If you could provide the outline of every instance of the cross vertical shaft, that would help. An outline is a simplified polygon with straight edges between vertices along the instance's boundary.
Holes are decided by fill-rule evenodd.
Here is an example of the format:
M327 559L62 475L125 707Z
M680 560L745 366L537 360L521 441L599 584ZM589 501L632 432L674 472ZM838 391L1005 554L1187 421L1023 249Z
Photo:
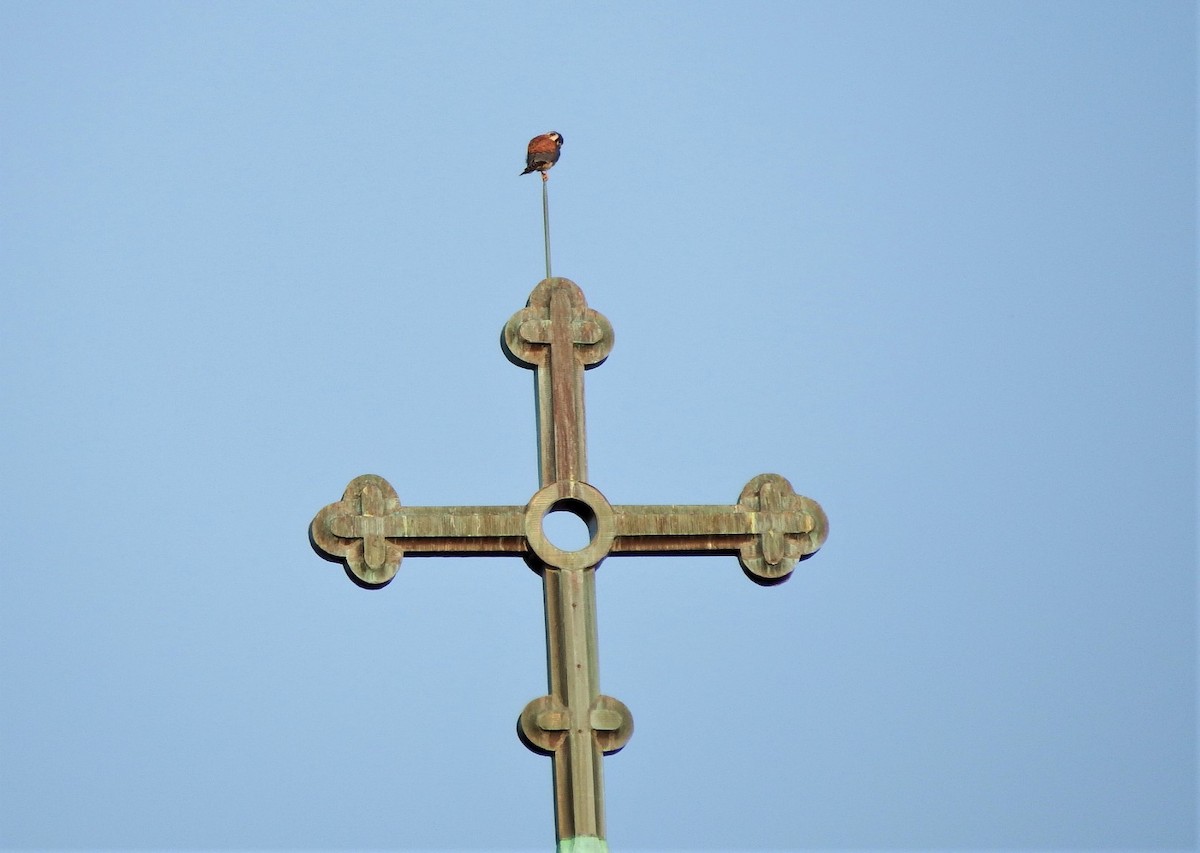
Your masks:
M557 698L568 711L567 748L554 751L553 780L557 832L559 839L582 836L605 838L601 752L594 747L589 711L599 693L594 571L568 571L547 568L543 572L546 621L549 696Z
M553 431L553 441L549 444L550 452L543 455L540 479L543 486L562 480L586 481L586 428L582 389L583 366L575 359L572 335L572 307L569 292L560 288L552 291L550 301L549 383L550 387L549 422L539 417L539 442L545 447L548 443L544 434L548 430ZM542 409L541 381L539 382L536 404L540 413Z
M614 339L608 322L587 306L581 291L565 279L546 279L535 289L526 308L518 312L507 324L504 339L510 359L535 371L535 401L537 412L540 483L550 499L546 512L562 508L585 515L590 511L574 492L586 481L586 431L582 372L604 361ZM596 720L591 719L600 702L595 597L595 566L600 560L530 560L544 580L549 695L539 700L560 709L566 728L552 752L557 838L605 838L601 747L596 736ZM522 717L522 728L529 743L547 733L535 717ZM633 724L626 710L616 725L628 736ZM616 701L603 697L612 708ZM596 523L589 521L594 536ZM526 721L534 731L525 730Z

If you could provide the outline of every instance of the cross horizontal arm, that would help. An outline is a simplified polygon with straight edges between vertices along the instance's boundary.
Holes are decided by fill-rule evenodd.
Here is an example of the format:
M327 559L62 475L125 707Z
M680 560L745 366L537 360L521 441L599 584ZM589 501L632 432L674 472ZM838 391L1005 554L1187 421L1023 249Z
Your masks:
M789 482L779 475L765 474L752 479L743 490L737 504L726 506L691 505L685 506L628 505L613 507L615 535L610 551L611 555L736 554L744 570L751 579L764 584L777 583L789 576L797 561L809 557L819 549L827 537L828 521L819 504L794 492Z
M616 506L614 510L617 533L609 555L667 555L672 554L737 553L744 544L763 534L756 515L744 511L736 506ZM802 534L811 533L815 526L814 518L802 512L781 513L775 521L781 534L790 531Z
M411 507L401 506L395 514L379 517L343 514L328 519L329 532L340 538L353 539L374 535L403 540L405 553L425 552L453 555L465 553L521 553L526 549L509 541L524 539L522 519L524 508L515 506L483 507Z
M321 556L343 563L351 579L362 586L377 588L386 584L395 576L403 555L457 556L478 555L519 555L529 551L524 532L525 507L406 507L401 505L394 488L380 476L364 475L351 480L340 501L326 506L314 517L310 527L310 541Z
M731 505L638 505L610 506L601 492L586 484L570 481L540 490L526 506L468 507L402 507L394 489L381 477L366 474L350 482L341 500L322 509L313 520L309 533L314 545L325 557L344 563L353 581L367 587L381 587L393 578L403 556L507 555L528 557L553 568L582 569L597 566L606 556L648 554L735 554L749 577L759 583L776 583L788 577L797 562L818 551L827 536L829 522L818 503L795 493L786 479L771 473L753 478L742 491L738 503ZM542 525L545 514L558 507L568 507L586 517L592 532L590 545L578 551L561 551L546 539Z

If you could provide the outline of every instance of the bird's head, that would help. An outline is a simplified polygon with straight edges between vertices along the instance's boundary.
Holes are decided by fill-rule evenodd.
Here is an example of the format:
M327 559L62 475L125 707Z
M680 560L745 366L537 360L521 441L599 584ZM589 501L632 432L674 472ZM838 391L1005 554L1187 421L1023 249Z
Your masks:
M546 135L550 138L560 147L563 145L564 139L562 135L555 131L551 131Z

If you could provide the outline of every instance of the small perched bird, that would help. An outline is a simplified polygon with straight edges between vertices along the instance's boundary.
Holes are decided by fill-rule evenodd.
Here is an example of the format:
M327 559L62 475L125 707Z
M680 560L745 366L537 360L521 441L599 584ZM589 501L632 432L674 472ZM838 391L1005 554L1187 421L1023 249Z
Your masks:
M526 167L521 175L528 174L534 171L541 171L543 181L548 180L547 172L558 161L564 140L561 134L553 131L534 137L529 143L527 152Z

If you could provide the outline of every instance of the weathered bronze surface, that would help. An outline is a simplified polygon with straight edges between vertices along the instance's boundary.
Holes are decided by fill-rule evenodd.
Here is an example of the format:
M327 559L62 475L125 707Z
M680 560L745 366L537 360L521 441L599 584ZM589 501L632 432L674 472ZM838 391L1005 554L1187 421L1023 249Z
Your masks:
M535 371L540 488L524 506L476 507L405 507L385 479L369 474L351 480L341 500L318 511L309 530L314 548L325 558L342 563L351 579L365 587L378 589L393 579L404 555L519 555L541 574L544 583L549 693L530 702L519 716L518 733L530 749L553 757L556 829L560 845L571 839L605 839L601 756L622 749L634 731L631 713L620 701L599 692L594 569L608 556L660 554L735 554L747 576L766 586L786 580L798 561L818 551L828 534L827 518L817 502L796 494L789 482L777 474L762 474L747 482L735 504L707 506L611 506L601 492L587 482L583 371L603 363L615 340L608 320L588 306L579 287L565 278L548 278L537 284L526 305L503 328L502 346L510 361ZM566 551L549 541L542 526L546 515L559 509L571 512L587 522L590 542L580 550Z

